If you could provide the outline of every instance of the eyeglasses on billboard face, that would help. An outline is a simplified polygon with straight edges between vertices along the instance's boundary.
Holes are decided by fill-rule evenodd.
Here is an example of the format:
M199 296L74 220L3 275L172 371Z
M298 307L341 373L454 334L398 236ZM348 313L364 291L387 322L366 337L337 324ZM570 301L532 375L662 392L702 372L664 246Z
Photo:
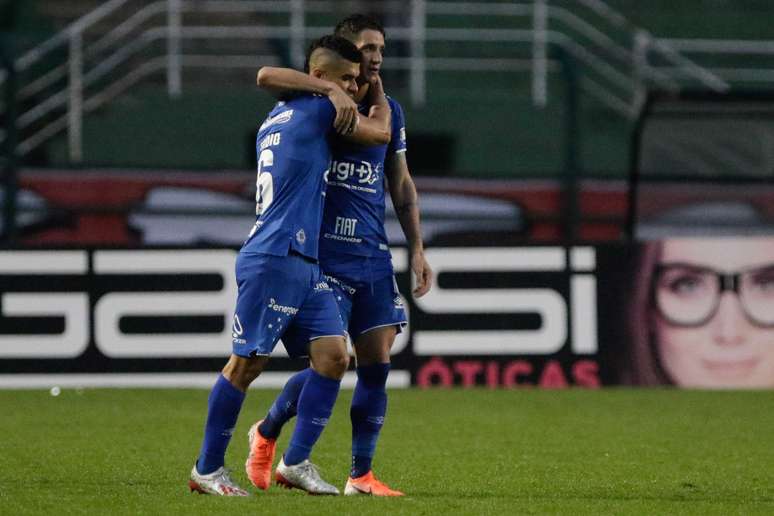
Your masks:
M660 315L671 324L681 326L700 326L710 321L718 310L722 292L731 291L737 295L744 313L750 322L757 326L766 327L774 327L774 263L760 267L752 268L730 273L721 272L710 268L680 263L669 263L656 266L651 293L653 301Z

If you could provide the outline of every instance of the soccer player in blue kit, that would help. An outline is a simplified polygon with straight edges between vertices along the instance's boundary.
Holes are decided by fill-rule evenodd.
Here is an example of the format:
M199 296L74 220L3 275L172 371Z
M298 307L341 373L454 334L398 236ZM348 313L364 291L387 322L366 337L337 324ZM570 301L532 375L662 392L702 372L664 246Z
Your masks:
M395 281L384 226L385 198L385 177L390 189L391 197L409 246L411 266L415 276L414 296L423 296L431 287L432 272L425 259L420 231L416 189L409 173L405 157L406 143L403 113L400 103L388 97L392 118L392 137L389 146L367 147L336 138L332 144L333 155L320 239L320 263L327 280L333 289L345 324L354 343L357 379L350 412L352 427L352 467L345 488L345 495L402 496L401 492L390 488L374 476L371 465L387 406L386 382L390 366L390 349L397 334L406 323L406 316ZM265 418L250 429L250 455L246 463L247 475L256 487L268 489L276 440L284 423L296 414L298 397L313 371L306 369L291 377ZM378 82L385 42L384 28L375 19L362 15L351 15L338 24L334 33L352 41L363 54L357 99L361 113L370 108L366 94ZM259 85L281 95L294 91L321 92L322 83L293 70L267 67L259 71Z
M232 354L210 393L204 439L199 456L192 470L189 485L192 491L229 496L247 496L247 492L234 483L224 465L225 452L237 420L248 386L263 370L276 343L281 338L290 356L309 356L311 365L304 387L297 395L298 423L277 471L278 482L316 494L339 494L338 489L323 480L309 458L311 450L327 423L339 391L340 381L348 366L345 332L332 290L326 282L317 263L319 236L330 156L329 140L336 130L361 143L375 145L390 142L390 110L378 83L369 96L375 104L368 117L337 118L334 102L321 95L305 95L277 104L260 127L257 137L258 167L255 224L239 253L236 263L238 293L232 329ZM310 48L307 58L309 74L326 82L329 96L340 104L345 91L351 98L356 94L361 54L350 41L328 35L315 42Z

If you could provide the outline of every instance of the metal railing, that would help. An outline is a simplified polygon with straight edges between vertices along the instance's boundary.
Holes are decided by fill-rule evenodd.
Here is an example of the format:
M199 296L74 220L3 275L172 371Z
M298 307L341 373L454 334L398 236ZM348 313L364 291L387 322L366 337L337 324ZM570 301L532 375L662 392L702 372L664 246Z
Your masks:
M131 0L109 0L15 61L20 76L54 53L66 51L68 58L37 76L22 80L16 102L26 107L19 112L17 127L24 136L17 146L17 155L25 155L66 128L70 159L74 164L83 161L83 117L146 78L165 71L168 94L173 97L181 95L183 68L252 68L281 62L276 52L261 55L192 53L182 42L286 40L292 64L300 68L306 40L330 32L331 27L310 23L309 17L334 12L336 2L321 0L157 0L130 11ZM626 18L599 0L576 0L573 10L544 0L525 2L449 2L430 0L411 0L408 26L387 27L390 38L408 43L408 56L390 59L390 67L408 70L412 104L423 105L426 97L426 74L431 70L531 72L533 104L544 107L548 101L548 76L556 67L551 58L550 46L560 47L583 67L581 83L583 90L623 116L633 116L638 110L647 86L676 90L686 83L697 83L719 92L729 88L726 70L710 70L685 56L702 50L682 40L661 40L628 22ZM190 15L237 13L245 16L286 15L284 23L267 24L203 26L185 22ZM470 43L482 52L476 57L443 56L428 52L428 43ZM484 49L491 42L513 43L529 50L530 58L487 55ZM480 28L481 16L511 20L521 28ZM387 13L404 13L408 7L404 1L385 1L378 4ZM446 16L464 16L470 25L463 28L439 26Z
M734 83L761 84L774 84L774 40L724 40L702 39L661 39L660 41L686 56L692 56L695 62L702 64L705 70ZM747 58L758 57L766 59L766 67L758 66L743 66L723 67L711 62L712 58L717 60L718 56L743 56ZM680 70L670 69L663 72L674 74L681 74Z

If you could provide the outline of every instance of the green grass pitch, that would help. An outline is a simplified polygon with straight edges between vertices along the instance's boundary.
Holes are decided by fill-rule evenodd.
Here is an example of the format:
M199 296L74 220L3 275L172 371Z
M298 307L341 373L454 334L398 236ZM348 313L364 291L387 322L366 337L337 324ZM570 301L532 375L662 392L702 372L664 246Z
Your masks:
M289 514L342 515L427 514L774 514L774 392L711 392L664 390L541 391L537 390L408 390L391 392L389 412L375 461L376 474L409 495L400 499L313 497L275 487L246 499L227 499L188 493L187 477L200 445L208 392L201 390L64 390L56 398L47 391L0 391L0 514ZM320 466L324 477L343 488L349 464L349 403L352 391L342 391L333 417L311 457ZM263 415L276 392L257 390L248 395L226 460L238 481L247 488L243 467L247 446L246 431L252 422ZM278 447L284 449L290 434L287 427Z

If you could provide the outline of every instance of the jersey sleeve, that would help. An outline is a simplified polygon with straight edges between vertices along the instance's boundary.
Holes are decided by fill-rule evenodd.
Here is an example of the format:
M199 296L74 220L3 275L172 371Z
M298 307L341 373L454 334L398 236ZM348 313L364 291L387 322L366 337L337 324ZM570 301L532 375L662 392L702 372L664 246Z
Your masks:
M321 132L326 134L333 129L333 125L336 115L335 109L331 101L327 97L317 96L315 99L318 107L317 112L317 120Z
M398 102L391 98L388 98L391 110L392 126L392 131L391 140L388 149L387 154L402 152L405 152L407 148L406 139L405 120L402 107Z

